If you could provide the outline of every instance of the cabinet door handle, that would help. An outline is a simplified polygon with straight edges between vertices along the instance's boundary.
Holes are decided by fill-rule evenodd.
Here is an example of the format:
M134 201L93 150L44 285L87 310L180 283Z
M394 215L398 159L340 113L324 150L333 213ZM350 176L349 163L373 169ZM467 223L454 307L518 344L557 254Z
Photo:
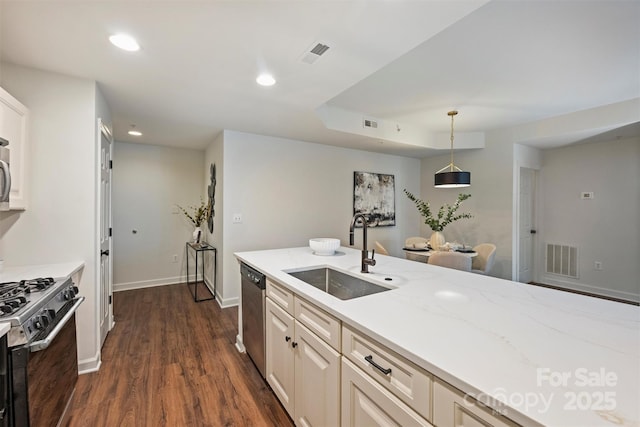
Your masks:
M290 336L285 336L285 341L288 342L292 339L291 338Z
M363 358L374 367L380 371L385 375L389 375L392 371L392 369L390 368L384 368L375 362L373 361L373 357L374 356L370 355Z
M295 348L298 346L298 343L294 342L292 342L292 347Z

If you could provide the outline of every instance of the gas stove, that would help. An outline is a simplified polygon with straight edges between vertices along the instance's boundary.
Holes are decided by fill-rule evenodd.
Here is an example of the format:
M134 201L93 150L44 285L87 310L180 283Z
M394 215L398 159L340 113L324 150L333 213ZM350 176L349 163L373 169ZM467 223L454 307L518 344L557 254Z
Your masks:
M9 377L7 396L12 396L8 401L8 426L17 427L43 425L65 425L62 420L75 386L78 373L76 328L75 313L85 298L77 295L78 291L71 278L57 280L50 277L38 278L0 283L0 322L10 323L10 329L6 336L7 344L6 371ZM17 278L13 275L7 279Z
M67 311L69 306L73 305L73 301L78 292L78 288L74 285L71 279L57 281L50 277L0 283L0 321L10 322L11 326L8 336L8 346L12 347L28 343L44 333Z

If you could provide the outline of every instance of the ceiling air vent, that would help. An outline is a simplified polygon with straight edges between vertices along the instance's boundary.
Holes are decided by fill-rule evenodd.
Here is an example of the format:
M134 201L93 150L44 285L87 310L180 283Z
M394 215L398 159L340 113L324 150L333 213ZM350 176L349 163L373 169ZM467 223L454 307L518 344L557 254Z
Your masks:
M371 119L364 118L363 121L363 127L368 128L378 129L378 123L375 121Z
M329 46L321 43L316 43L304 54L301 61L309 64L312 64L322 55L329 49Z

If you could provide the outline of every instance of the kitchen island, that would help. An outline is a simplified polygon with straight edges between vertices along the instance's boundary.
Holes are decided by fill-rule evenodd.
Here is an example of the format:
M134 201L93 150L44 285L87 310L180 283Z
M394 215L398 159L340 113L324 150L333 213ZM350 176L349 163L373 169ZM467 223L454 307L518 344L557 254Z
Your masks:
M239 260L263 272L270 279L327 312L347 326L380 343L452 386L519 424L559 426L634 425L640 424L640 310L638 306L589 297L380 255L368 274L360 273L360 250L342 247L332 256L315 256L308 247L235 253ZM349 300L340 300L286 273L313 267L330 267L393 289L388 291ZM242 349L241 331L237 339Z

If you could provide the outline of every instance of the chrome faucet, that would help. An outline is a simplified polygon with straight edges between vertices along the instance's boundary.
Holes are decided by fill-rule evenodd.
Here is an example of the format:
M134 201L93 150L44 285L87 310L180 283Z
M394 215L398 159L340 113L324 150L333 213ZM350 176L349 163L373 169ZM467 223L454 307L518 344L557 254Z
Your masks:
M361 273L369 273L368 269L369 265L374 266L377 264L374 258L375 254L375 250L372 250L371 258L368 258L367 239L367 228L368 224L366 218L363 214L359 213L353 216L350 226L350 245L353 246L354 244L354 231L355 225L358 219L362 219L363 229L363 247L361 251Z

